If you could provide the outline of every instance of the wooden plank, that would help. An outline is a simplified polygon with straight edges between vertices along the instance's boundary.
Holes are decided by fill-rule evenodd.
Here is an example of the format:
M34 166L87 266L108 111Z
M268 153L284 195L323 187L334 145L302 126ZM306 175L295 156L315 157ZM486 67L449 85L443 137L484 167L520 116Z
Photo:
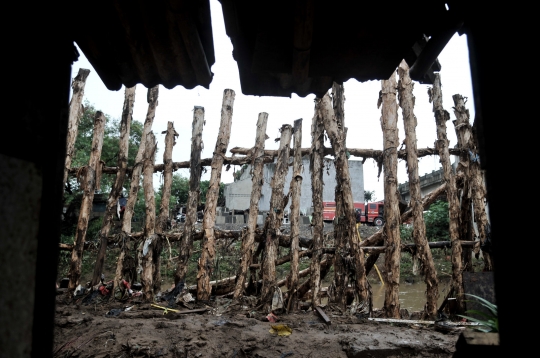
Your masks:
M327 324L331 324L331 321L320 306L315 306L315 309L316 311L319 315L325 322Z
M415 324L422 324L431 325L435 324L435 321L415 320L396 319L374 318L368 318L368 320L377 322L392 323ZM446 325L455 326L476 326L480 325L479 323L475 322L460 322L444 321Z

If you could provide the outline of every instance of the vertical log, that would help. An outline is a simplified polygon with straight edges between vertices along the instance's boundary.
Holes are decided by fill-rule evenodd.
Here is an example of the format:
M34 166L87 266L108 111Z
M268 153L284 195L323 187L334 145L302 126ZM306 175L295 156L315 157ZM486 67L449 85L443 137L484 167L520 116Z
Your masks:
M169 219L169 209L173 171L172 151L173 147L176 143L175 140L178 135L174 128L173 122L168 121L165 139L165 149L163 157L164 167L164 178L162 195L160 207L160 213L157 220L156 229L156 234L163 234L167 227L167 223ZM155 260L154 283L154 294L160 293L161 285L161 271L160 273L161 263L162 239L159 235L159 242L156 246L154 262Z
M302 177L303 168L302 163L301 145L302 141L302 119L294 120L294 151L293 172L290 185L289 193L291 198L290 215L290 230L291 244L290 248L291 262L291 269L288 284L289 299L287 305L287 313L292 307L292 311L296 310L296 305L297 295L296 290L298 285L299 247L299 228L300 206L301 187L303 178Z
M277 244L287 199L283 194L285 178L288 172L289 166L290 143L292 132L292 128L289 124L285 124L280 129L281 135L280 142L274 175L270 184L272 191L270 202L270 209L264 227L265 245L262 263L262 287L261 298L266 310L269 310L274 290L276 285L275 262L277 258Z
M103 218L102 227L99 234L100 240L100 245L95 263L92 281L92 286L96 285L100 280L103 269L107 246L108 237L116 211L118 199L122 191L127 169L130 131L130 127L132 118L136 86L129 88L125 88L125 96L123 110L120 125L119 151L118 156L116 178L109 195L105 215Z
M156 258L156 246L159 246L158 237L155 233L155 197L153 185L153 179L156 145L155 137L152 132L147 135L143 165L143 186L145 198L145 208L146 216L144 232L144 236L145 240L141 242L138 250L139 258L139 264L142 268L141 281L143 288L144 299L148 302L153 302L154 277Z
M457 308L458 312L463 312L464 308L463 295L462 268L462 260L461 256L462 250L459 240L459 203L456 190L455 179L450 162L448 145L449 143L446 133L446 122L450 117L449 113L443 108L440 74L436 73L434 81L433 88L428 90L430 102L433 102L433 108L437 129L437 140L435 144L439 154L441 164L443 168L443 172L449 206L449 216L450 220L449 227L450 239L452 243L452 283L457 303Z
M122 231L125 235L131 233L131 227L134 208L137 198L140 185L140 178L142 171L143 159L145 151L147 135L152 132L151 131L158 103L159 85L147 90L147 96L148 108L140 143L131 175L130 187L126 205L122 222ZM121 251L118 259L113 286L113 294L123 278L123 262L126 255L127 246L125 240L124 241L121 247Z
M321 305L320 293L321 271L320 265L322 253L323 228L324 226L322 211L323 178L324 138L324 127L322 115L320 114L321 98L315 98L315 113L312 121L311 134L312 138L310 160L310 164L312 188L312 199L313 211L311 223L312 229L313 250L311 263L310 286L312 294L312 306L315 307Z
M471 206L472 204L471 189L470 166L469 153L462 151L459 156L459 162L456 171L458 173L462 173L463 177L462 184L460 189L456 188L458 197L460 200L460 217L459 236L460 240L465 240L470 241L473 239L472 230L472 217ZM472 137L471 127L469 121L469 116L465 112L458 109L460 98L463 105L463 97L458 94L453 96L454 104L454 112L457 118L453 122L456 132L458 148L468 150ZM474 271L472 265L472 248L462 248L462 253L463 269L469 271Z
M356 223L347 154L345 143L344 112L344 102L343 85L333 84L334 110L330 105L330 99L327 93L323 98L323 104L321 108L324 126L334 150L336 174L336 216L334 233L337 241L341 243L340 249L336 245L336 252L334 260L334 269L336 273L341 265L353 274L354 278L353 285L359 310L365 313L371 310L368 283L365 275L364 254L360 246L360 238L356 227ZM346 284L339 286L335 278L333 285L336 291L336 301L345 308L346 302ZM352 256L352 260L348 260L346 256ZM348 244L349 250L345 249ZM353 265L348 264L352 261Z
M92 204L94 196L95 182L95 176L97 165L100 165L99 161L101 156L106 118L101 111L97 111L94 118L94 124L92 146L88 167L86 167L81 186L83 190L83 194L75 239L73 247L70 267L69 278L68 291L73 292L79 283L81 272L82 259L85 240L89 221L92 210Z
M261 194L263 183L263 171L264 163L263 161L268 113L260 112L258 118L255 145L252 152L252 188L250 200L250 205L246 237L243 238L241 251L242 255L237 280L233 297L237 299L241 296L244 291L244 284L246 280L247 271L251 264L254 251L253 249L255 236L255 231L257 224L258 210L258 206ZM254 278L254 271L251 276Z
M399 144L397 122L398 118L397 113L398 106L396 100L396 77L394 72L388 80L383 80L381 94L379 99L378 108L382 104L381 126L383 134L383 157L384 179L384 218L385 222L384 231L386 242L385 261L386 273L384 309L386 317L391 318L400 318L399 290L401 249L400 248L401 242L399 229L401 224L397 193L397 148Z
M175 283L184 282L188 267L188 262L191 255L193 243L193 232L197 219L197 206L199 201L200 191L200 180L202 169L201 163L202 141L202 132L204 124L204 108L199 106L194 106L194 115L192 125L192 139L190 165L190 175L188 199L186 216L184 229L179 251L179 258L175 275Z
M62 189L66 184L69 170L71 167L72 160L74 155L74 148L78 132L79 121L83 112L82 102L84 95L86 80L91 70L80 68L78 73L72 83L72 89L73 91L70 103L68 125L68 130L66 142L66 156Z
M409 74L409 68L406 62L402 61L398 69L400 79L398 84L399 96L399 104L402 109L405 133L405 143L407 151L407 169L409 177L411 199L410 203L413 213L413 231L412 235L416 245L416 256L419 260L421 265L420 269L426 284L426 304L424 307L424 319L432 319L436 318L438 298L439 296L437 275L431 252L426 236L426 230L423 215L423 208L418 168L417 145L416 129L417 125L417 120L414 114L414 108L415 98L413 94L413 83Z
M224 89L220 126L211 164L211 171L210 184L207 192L205 210L203 220L203 240L201 244L202 250L198 266L197 283L197 300L209 300L211 291L210 278L214 268L215 250L215 237L214 232L216 208L219 195L221 176L225 153L227 152L230 136L235 95L234 91L230 89Z

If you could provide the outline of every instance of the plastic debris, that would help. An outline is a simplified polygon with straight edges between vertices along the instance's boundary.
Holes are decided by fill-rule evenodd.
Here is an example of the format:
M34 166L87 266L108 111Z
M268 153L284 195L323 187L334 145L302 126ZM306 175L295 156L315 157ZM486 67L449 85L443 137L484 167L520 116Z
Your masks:
M271 311L275 311L278 309L284 308L283 307L283 298L281 289L278 287L276 287L273 294Z
M278 317L273 313L271 312L265 317L269 320L267 321L274 323L278 321Z
M280 336L290 336L288 335L292 334L292 328L284 324L279 324L275 325L271 325L271 329L269 331L270 333L279 335Z

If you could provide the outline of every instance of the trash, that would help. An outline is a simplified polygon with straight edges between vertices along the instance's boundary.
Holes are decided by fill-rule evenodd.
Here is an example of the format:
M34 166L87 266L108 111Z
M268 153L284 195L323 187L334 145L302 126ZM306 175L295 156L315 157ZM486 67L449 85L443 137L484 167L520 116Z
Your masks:
M106 316L115 317L120 315L120 313L124 310L120 309L112 309L106 313Z
M170 307L174 305L176 301L176 297L183 291L185 286L183 282L179 282L171 291L166 294L162 296L161 300L163 301L167 301Z
M98 290L103 296L107 296L110 292L107 288L106 286L100 286Z
M164 311L163 313L164 315L168 313L168 311L177 312L181 312L178 310L169 308L160 306L159 305L151 304L151 306L165 310Z
M132 295L132 297L137 297L142 296L142 292L140 291L136 291L138 292L134 292Z
M282 292L280 288L276 286L274 290L274 294L273 294L271 311L275 311L279 309L283 308L283 299Z
M79 284L75 290L74 293L74 297L80 296L85 294L87 289Z
M279 324L277 325L271 325L271 329L269 331L270 333L279 335L280 336L289 336L292 332L292 328L284 324Z
M267 321L274 323L278 321L278 317L274 314L271 312L265 317L269 320Z
M125 311L128 311L134 308L135 306L134 304L133 306L127 307L123 310Z

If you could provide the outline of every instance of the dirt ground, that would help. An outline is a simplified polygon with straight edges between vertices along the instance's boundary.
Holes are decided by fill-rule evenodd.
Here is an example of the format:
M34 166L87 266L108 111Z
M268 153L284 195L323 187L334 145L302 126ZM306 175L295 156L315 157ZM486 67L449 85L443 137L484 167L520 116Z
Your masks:
M417 325L395 325L375 322L352 315L345 316L326 307L326 312L332 323L327 324L314 312L309 310L287 315L281 314L277 323L263 322L263 313L255 313L253 318L248 318L249 313L254 310L247 297L241 303L233 303L230 299L220 298L206 305L201 303L190 305L191 309L208 308L207 312L184 314L162 310L143 303L137 303L136 298L124 303L101 303L99 297L93 302L85 304L78 300L66 305L64 296L57 296L54 349L56 357L92 357L99 358L156 357L305 357L451 357L460 332L440 333L433 326ZM293 330L289 336L281 336L268 332L275 324L285 324ZM112 315L114 309L118 309L118 316ZM176 309L185 310L189 309L178 305ZM122 311L127 307L133 307L128 311Z

